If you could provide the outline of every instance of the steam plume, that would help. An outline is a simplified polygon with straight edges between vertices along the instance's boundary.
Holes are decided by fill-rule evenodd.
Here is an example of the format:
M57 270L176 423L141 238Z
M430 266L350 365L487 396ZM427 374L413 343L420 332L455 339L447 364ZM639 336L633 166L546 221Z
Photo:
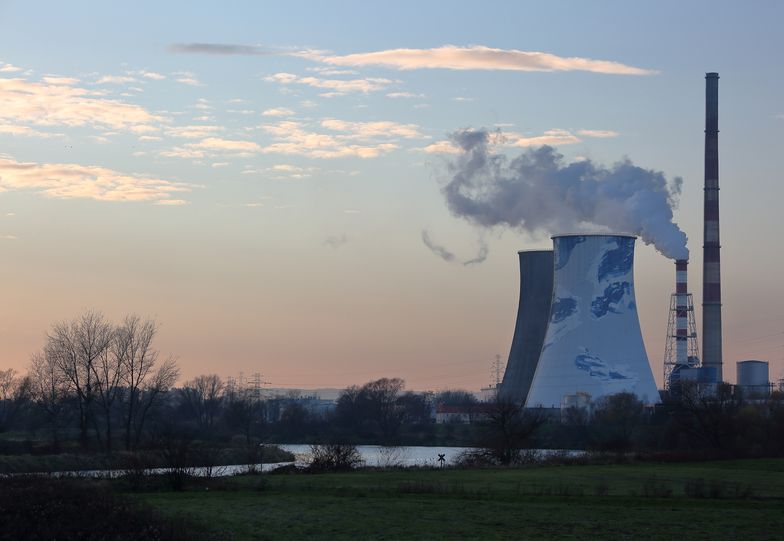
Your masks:
M670 185L662 172L644 169L625 159L609 167L587 160L569 163L553 147L545 146L528 150L511 160L488 149L491 134L484 130L467 129L451 134L450 139L462 151L449 165L450 180L442 189L449 209L457 216L484 227L505 226L533 233L559 233L589 231L625 232L639 235L646 244L653 244L660 253L671 259L688 259L687 237L673 221L673 211L683 180L676 177Z
M426 230L422 230L422 241L432 252L448 262L453 262L457 261L456 255L443 246L436 244L431 238L429 234ZM482 238L479 239L480 246L477 254L474 258L467 260L458 262L465 266L468 266L481 263L486 259L489 252L489 248Z

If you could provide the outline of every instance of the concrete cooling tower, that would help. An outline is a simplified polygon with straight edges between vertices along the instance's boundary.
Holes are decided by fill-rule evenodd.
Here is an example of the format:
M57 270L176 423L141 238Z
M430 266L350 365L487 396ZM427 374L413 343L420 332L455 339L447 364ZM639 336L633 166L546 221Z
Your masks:
M553 290L553 250L532 250L519 252L520 278L520 292L516 323L511 348L504 375L498 393L500 398L519 404L525 403L540 355L548 324Z
M527 407L560 407L565 397L579 393L588 393L592 400L620 392L632 392L647 404L659 403L659 396L643 343L636 307L633 277L634 235L554 235L554 290L547 333L526 403Z

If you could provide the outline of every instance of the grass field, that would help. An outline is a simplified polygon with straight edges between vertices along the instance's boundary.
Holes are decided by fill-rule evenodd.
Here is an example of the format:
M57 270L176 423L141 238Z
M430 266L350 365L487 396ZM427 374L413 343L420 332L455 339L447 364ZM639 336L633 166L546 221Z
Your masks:
M549 466L510 470L429 470L361 471L339 474L302 474L235 477L213 486L198 485L185 492L159 492L134 495L168 515L189 518L226 539L604 539L784 539L784 460L752 460L687 464L654 464L599 466Z

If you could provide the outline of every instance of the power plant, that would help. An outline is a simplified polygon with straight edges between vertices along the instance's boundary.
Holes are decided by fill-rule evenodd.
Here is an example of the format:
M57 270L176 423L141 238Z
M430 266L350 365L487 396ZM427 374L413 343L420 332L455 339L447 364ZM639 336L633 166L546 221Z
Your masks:
M643 342L634 290L633 266L636 235L604 234L553 235L553 250L519 251L520 273L520 293L515 329L505 373L498 391L499 397L530 407L560 408L592 401L618 392L631 392L648 405L659 403L660 399ZM664 360L664 388L676 399L684 382L695 384L704 391L711 392L724 381L722 351L718 139L718 73L707 73L704 164L704 220L702 320L702 359L699 350L693 298L688 289L688 259L680 258L675 261L676 287L671 297ZM766 396L770 389L767 361L748 360L737 363L737 390L747 396Z

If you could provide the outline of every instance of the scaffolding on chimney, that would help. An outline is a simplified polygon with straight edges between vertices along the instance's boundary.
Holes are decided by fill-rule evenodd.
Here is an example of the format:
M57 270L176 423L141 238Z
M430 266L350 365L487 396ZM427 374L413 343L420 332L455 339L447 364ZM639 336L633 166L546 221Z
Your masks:
M696 325L694 313L693 297L691 293L683 294L673 293L671 297L664 357L664 381L665 389L671 390L671 385L680 381L679 372L682 368L697 368L700 364ZM683 333L678 333L678 320L679 314L687 319L687 332L685 338L685 360L683 354L679 355L679 342L684 349L683 340ZM684 305L679 307L679 299Z

